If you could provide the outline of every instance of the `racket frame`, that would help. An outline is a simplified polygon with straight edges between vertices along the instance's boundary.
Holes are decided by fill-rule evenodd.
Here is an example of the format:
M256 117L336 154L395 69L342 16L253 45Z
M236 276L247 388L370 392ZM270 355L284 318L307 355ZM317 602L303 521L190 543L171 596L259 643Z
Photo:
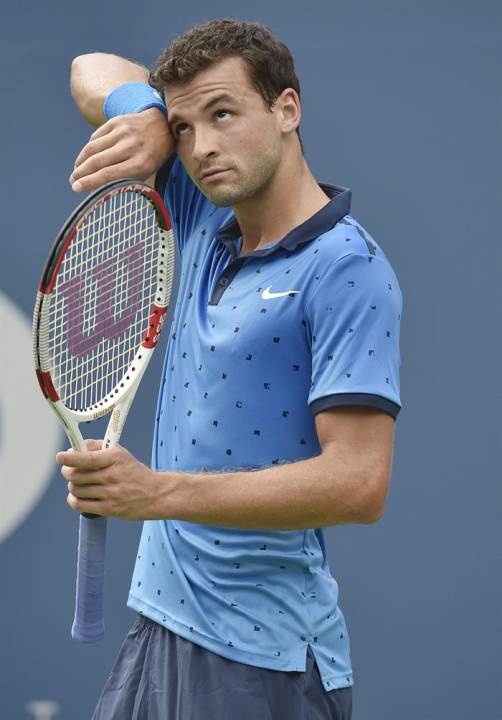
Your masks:
M174 247L171 224L162 200L155 190L134 180L122 180L107 184L88 196L76 209L66 222L57 237L43 271L35 304L33 327L34 344L33 349L37 378L45 398L62 423L73 449L85 450L84 440L78 426L81 422L90 422L112 413L103 444L105 449L118 442L130 405L156 345L166 316L174 269ZM157 268L157 284L154 303L151 308L149 325L142 342L129 366L121 378L106 396L85 410L78 410L67 407L57 392L51 373L52 369L47 341L50 310L57 274L66 253L79 228L98 204L106 202L115 192L136 191L148 196L156 210L161 238L161 246L159 252L160 261Z
M37 377L45 398L62 423L73 449L85 451L85 444L78 423L95 420L112 412L102 446L108 448L118 443L129 409L157 342L165 319L173 282L175 254L171 221L161 198L155 190L135 180L124 179L101 187L85 199L67 220L57 237L43 271L37 295L33 320L33 352ZM131 363L120 379L106 396L85 410L77 410L66 406L56 390L48 345L50 305L58 271L79 226L100 201L105 202L112 194L127 190L135 190L148 197L156 210L160 236L159 261L157 267L157 281L147 329ZM103 601L104 565L107 517L85 513L80 516L75 614L71 632L73 639L83 642L96 642L104 636Z

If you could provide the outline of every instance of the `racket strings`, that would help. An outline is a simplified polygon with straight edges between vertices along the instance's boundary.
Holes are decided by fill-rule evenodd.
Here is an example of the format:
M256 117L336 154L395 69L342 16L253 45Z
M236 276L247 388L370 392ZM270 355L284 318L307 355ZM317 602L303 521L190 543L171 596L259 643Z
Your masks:
M102 403L121 381L134 359L148 326L151 306L155 299L160 242L159 230L154 205L143 195L133 191L122 191L114 194L96 206L77 226L76 237L72 239L62 262L54 291L48 321L49 345L52 349L52 360L55 384L61 399L71 409L84 410Z

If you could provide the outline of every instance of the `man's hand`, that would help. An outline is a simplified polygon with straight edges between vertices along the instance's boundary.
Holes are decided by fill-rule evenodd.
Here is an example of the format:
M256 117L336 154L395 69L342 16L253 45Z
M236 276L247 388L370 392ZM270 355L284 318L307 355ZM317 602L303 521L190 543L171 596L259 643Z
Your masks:
M74 169L70 177L71 188L77 192L94 190L105 183L123 178L130 178L146 181L164 164L174 149L174 142L166 118L158 108L151 108L143 112L115 117L109 120L95 131L76 159Z
M86 451L74 451L58 452L55 461L62 465L61 473L68 482L68 492L67 503L73 509L81 513L92 513L105 516L111 516L126 520L143 520L152 518L159 485L158 480L159 475L141 463L124 448L119 445L101 451L102 442L98 440L86 440Z

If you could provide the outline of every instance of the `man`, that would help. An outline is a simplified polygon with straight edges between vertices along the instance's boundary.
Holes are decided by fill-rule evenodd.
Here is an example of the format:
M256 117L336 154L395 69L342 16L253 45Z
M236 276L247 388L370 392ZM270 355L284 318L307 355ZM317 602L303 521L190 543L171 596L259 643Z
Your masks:
M151 471L120 447L101 451L99 441L88 442L88 451L58 454L69 489L68 502L74 510L145 521L128 603L140 615L124 644L96 708L94 718L223 718L258 719L351 718L353 680L347 630L326 555L322 527L342 523L372 523L383 515L391 466L394 422L399 410L399 324L402 300L398 282L382 250L350 214L350 190L316 182L304 158L299 134L300 114L299 86L289 50L260 24L217 19L178 37L158 60L147 86L147 70L121 58L99 54L77 57L72 66L72 92L82 114L98 129L77 159L70 181L74 190L89 190L109 180L129 176L145 179L157 171L156 187L162 192L172 216L182 263L180 283L158 402Z

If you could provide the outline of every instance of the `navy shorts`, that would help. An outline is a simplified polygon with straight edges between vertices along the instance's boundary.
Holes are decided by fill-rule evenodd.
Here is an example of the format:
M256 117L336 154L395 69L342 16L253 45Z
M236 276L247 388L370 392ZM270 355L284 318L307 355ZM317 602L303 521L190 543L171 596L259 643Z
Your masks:
M139 616L123 644L97 704L92 720L350 720L352 708L352 688L348 687L325 692L312 651L308 647L306 671L279 671L243 664L218 655L179 636L149 619Z

